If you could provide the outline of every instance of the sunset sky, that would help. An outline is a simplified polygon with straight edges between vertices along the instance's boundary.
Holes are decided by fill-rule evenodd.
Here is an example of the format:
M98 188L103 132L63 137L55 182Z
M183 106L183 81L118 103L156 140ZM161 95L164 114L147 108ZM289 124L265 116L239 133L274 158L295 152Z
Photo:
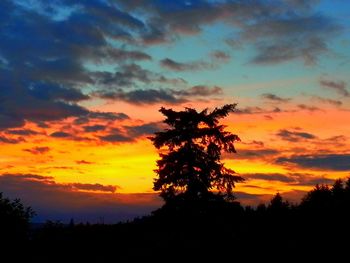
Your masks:
M152 189L157 152L147 137L164 128L159 110L161 106L178 110L188 107L213 109L227 103L238 103L237 111L224 120L228 130L238 135L242 141L236 144L237 154L223 155L225 164L247 180L236 185L236 196L241 203L254 205L268 200L277 191L295 202L316 184L331 184L334 179L350 177L350 1L336 0L290 0L278 1L256 0L81 0L0 0L0 191L12 198L19 197L38 212L36 221L69 219L114 222L145 214L163 204Z

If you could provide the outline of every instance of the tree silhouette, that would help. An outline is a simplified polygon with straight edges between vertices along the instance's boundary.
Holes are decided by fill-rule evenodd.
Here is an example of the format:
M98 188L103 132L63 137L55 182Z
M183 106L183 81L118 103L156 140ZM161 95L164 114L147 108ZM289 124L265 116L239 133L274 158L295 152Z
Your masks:
M210 112L206 109L199 112L191 108L187 108L183 111L175 111L171 109L166 109L162 107L159 111L166 117L164 121L170 128L160 132L155 133L155 136L150 138L157 149L160 149L160 158L157 162L158 169L155 170L158 176L154 182L154 190L161 191L160 195L167 201L180 197L186 200L204 200L212 198L229 199L233 198L233 189L236 182L243 181L243 178L237 175L233 170L226 168L220 160L222 151L232 153L236 153L234 142L240 140L238 136L229 132L224 130L225 126L219 124L219 119L226 117L228 114L234 111L236 104L228 104L220 108L216 108ZM216 193L211 192L216 189Z
M301 202L300 205L301 208L309 212L322 211L328 211L332 206L332 191L329 187L328 185L319 185L317 184L312 190L308 192Z
M24 206L18 198L12 201L10 199L3 197L3 195L0 191L0 232L3 238L7 237L6 238L10 240L17 241L26 239L29 227L30 220L36 213L29 207Z
M288 201L284 201L282 195L281 197L280 193L276 193L276 195L271 199L269 204L267 208L270 211L276 213L282 213L286 211L290 208L290 205Z

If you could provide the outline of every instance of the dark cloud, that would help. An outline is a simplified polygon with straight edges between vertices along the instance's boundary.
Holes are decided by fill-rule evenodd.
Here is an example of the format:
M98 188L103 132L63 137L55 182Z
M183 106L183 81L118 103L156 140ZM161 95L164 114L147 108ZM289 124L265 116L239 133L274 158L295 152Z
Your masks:
M117 71L113 73L109 72L100 72L96 73L97 78L99 84L108 85L113 85L117 87L132 87L137 84L137 82L148 84L156 79L156 75L152 72L148 70L144 69L140 66L134 63L131 64L123 65Z
M298 108L302 110L305 110L313 112L314 111L319 111L320 109L318 107L306 105L304 104L301 104L297 105Z
M93 184L74 183L73 183L68 185L74 188L72 189L82 190L93 191L97 191L114 193L117 189L119 187L111 185Z
M13 130L7 130L6 133L8 134L17 135L26 136L37 135L38 133L39 132L29 129L17 129Z
M54 133L50 134L51 137L60 138L67 138L71 137L71 134L64 132L59 131L55 132L52 132Z
M318 138L314 135L310 133L299 131L292 131L284 129L280 129L276 135L283 140L289 141L292 142L298 142L302 140L310 140Z
M276 155L280 153L278 150L274 149L254 149L250 150L246 149L240 149L242 150L237 150L237 153L235 154L227 154L225 153L221 156L225 159L248 159L246 160L253 159L260 159L269 158L274 155ZM261 147L261 145L257 145L260 147Z
M247 1L188 1L184 0L176 1L141 0L135 1L102 1L98 0L84 1L77 4L72 0L50 1L37 0L35 6L22 2L3 0L0 4L0 25L3 25L0 34L0 81L1 85L0 96L0 130L23 127L26 122L44 123L61 120L69 117L84 118L91 112L79 104L96 93L109 94L125 87L131 87L138 90L146 90L145 86L157 91L160 100L176 101L180 99L169 96L160 89L151 85L155 83L170 85L182 85L186 82L180 78L173 79L140 67L136 61L152 61L152 56L140 50L142 44L153 45L176 40L183 36L200 33L205 26L223 22L231 27L236 36L236 42L255 47L256 53L251 62L260 64L284 62L293 59L302 59L308 64L315 63L320 55L329 51L328 42L335 37L340 28L332 19L321 14L315 14L314 1L291 0L274 2L261 0ZM196 61L185 63L165 58L161 63L169 69L178 71L216 68L212 62ZM225 60L229 56L221 51L216 51L212 54L216 59ZM116 68L116 72L106 71L98 71L106 64L111 68ZM347 90L337 88L338 92L348 96ZM135 94L127 94L126 98Z
M167 89L142 89L129 91L125 91L120 89L116 91L110 92L105 92L99 93L99 96L105 99L120 100L125 101L132 104L136 104L140 105L145 104L166 103L171 104L177 104L186 102L190 99L198 97L205 97L222 94L222 89L218 86L210 87L203 85L198 85L190 88L181 90Z
M350 171L350 154L326 154L324 155L298 155L287 157L281 157L277 158L276 163L282 165L289 165L289 164L298 166L304 168L314 169L321 170L346 171Z
M256 173L252 174L247 174L241 175L245 178L262 180L271 181L277 181L287 183L291 183L295 182L295 180L294 178L283 174L277 173Z
M213 59L224 62L228 62L231 58L230 54L227 53L223 51L217 50L215 51L213 51L210 55Z
M202 97L217 95L222 95L223 93L223 89L217 86L212 87L204 85L197 85L185 90L176 91L172 91L172 93L176 94L176 95L185 97L190 96L204 96Z
M38 175L4 174L0 176L0 187L4 195L12 199L19 198L27 205L29 205L39 214L34 218L34 222L44 222L47 220L60 220L68 223L72 216L76 222L88 222L97 223L100 217L104 217L106 223L115 223L123 220L132 219L138 216L146 215L162 205L162 201L158 198L157 194L125 194L113 193L113 187L118 190L118 186L106 186L97 184L64 184L56 183L52 177L47 177Z
M264 145L265 145L263 141L253 140L252 141L244 142L246 141L241 141L241 143L248 145L252 145L258 147L264 147Z
M75 102L89 99L89 96L85 95L80 91L76 89L64 87L60 85L54 85L46 83L38 83L35 85L31 85L29 89L29 94L33 97L40 100L61 100L71 102Z
M51 121L60 120L69 117L86 115L89 111L74 103L78 98L82 98L85 96L76 92L69 91L65 93L66 89L57 89L50 85L39 90L35 88L37 86L22 86L18 87L16 82L2 82L4 86L0 91L0 99L2 103L0 110L0 129L19 127L23 126L26 120L36 122ZM2 79L1 72L0 74L0 82Z
M160 64L161 66L170 70L177 71L195 71L207 69L212 69L216 66L213 64L202 61L197 61L185 63L182 62L178 62L174 60L169 58L166 58L162 60L161 59Z
M258 107L246 107L244 108L236 108L235 111L236 114L251 114L264 113L264 110L262 108Z
M314 186L318 184L319 185L330 185L334 183L334 179L324 178L326 177L320 177L310 176L310 177L300 183L300 184L308 186Z
M84 164L88 165L93 164L96 162L92 162L84 160L79 160L75 162L78 164L86 165Z
M317 101L325 104L329 104L335 106L340 106L342 105L342 101L338 100L328 99L330 98L325 98L318 96L314 96L311 98Z
M120 100L125 101L132 104L147 104L162 103L166 103L175 104L185 102L185 100L181 98L177 98L172 92L171 90L159 89L160 90L152 89L147 89L143 90L141 89L139 90L135 90L126 92L121 90L114 92L107 92L99 94L101 97L107 99Z
M106 135L100 136L99 137L100 140L104 142L115 143L130 142L134 141L134 138L132 138L120 131L116 129L114 129L114 131Z
M175 35L190 34L199 34L204 26L220 21L226 22L234 28L234 32L240 32L234 42L235 46L239 45L252 44L256 49L257 53L252 62L257 63L277 63L293 59L301 58L308 64L315 63L318 56L328 50L327 46L330 36L334 36L338 28L330 18L316 14L312 9L318 3L298 0L278 1L273 2L261 0L247 1L184 1L155 1L117 1L129 10L147 11L151 17L149 21L151 25L150 34L155 41L148 43L160 43L173 40ZM172 68L179 68L177 64Z
M26 151L36 155L39 154L44 154L50 151L50 148L45 146L40 147L38 146L39 147L35 147L28 149L23 149L23 151Z
M350 96L350 92L347 90L347 86L345 82L341 81L337 82L336 81L320 80L320 85L325 88L327 88L334 91L340 95L345 97L349 97Z
M152 60L151 56L143 52L137 51L129 51L110 47L105 49L99 54L101 56L97 56L98 54L93 55L93 60L97 63L101 63L105 62L102 60L107 60L108 62L123 61L132 61L139 60L137 61L148 60Z
M97 93L102 90L102 92L106 91L109 92L112 90L123 88L137 87L141 85L153 85L157 83L168 85L178 85L180 86L186 84L186 81L180 78L168 78L161 74L153 72L149 70L142 68L141 66L134 63L124 64L119 66L115 72L103 71L94 73L96 80L99 85Z
M15 144L22 143L20 142L25 142L25 139L21 137L13 138L11 138L0 135L0 143Z
M115 128L111 129L108 134L99 137L101 141L113 143L128 142L133 142L137 140L137 139L141 137L153 135L156 132L161 130L165 128L164 124L160 122L151 122L149 123L142 124L138 125L128 126L124 126L123 125L122 130Z
M312 65L316 63L318 56L328 51L327 43L330 36L334 35L338 32L339 28L332 20L324 16L311 14L310 15L302 14L297 15L294 13L293 15L281 16L276 16L245 27L241 37L247 41L254 41L257 52L257 54L252 60L253 63L260 64L273 64L295 59L302 59L306 65Z
M284 174L278 173L250 173L252 174L247 173L249 174L242 174L243 177L249 179L261 180L270 181L275 181L290 184L288 185L309 186L313 186L317 184L330 184L334 182L334 180L332 179L327 178L323 176L318 176L306 173L288 173Z
M77 117L86 116L90 111L78 105L80 101L90 99L89 95L82 92L81 86L96 84L96 72L85 67L87 62L98 64L105 62L115 64L139 60L152 60L149 55L138 50L132 50L112 45L110 40L126 40L132 38L131 34L128 30L142 30L145 26L142 21L121 10L113 3L94 0L80 3L78 7L70 1L49 2L43 1L37 1L37 5L16 4L18 2L0 1L0 24L6 25L0 33L1 42L0 47L1 60L6 62L0 69L0 81L2 85L0 96L2 103L0 110L0 129L20 127L27 121L39 122L61 120L68 117ZM67 15L63 14L60 10L67 10Z
M290 98L283 98L274 94L269 93L265 93L261 95L261 97L267 100L269 100L275 102L285 103L291 100Z
M240 108L236 108L235 111L236 114L248 114L246 115L255 114L263 114L272 113L289 112L286 110L282 110L281 108L277 107L271 108L273 109L268 109L255 106L246 106L248 107Z
M129 116L124 113L105 112L90 112L88 115L88 117L96 119L113 120L111 121L118 120L124 120L129 119Z
M94 132L103 131L108 127L104 125L91 125L89 126L85 126L83 127L85 132Z
M333 136L326 139L327 142L328 140L328 142L337 144L342 145L346 145L343 143L347 142L348 138L347 136L341 135L335 135L337 136Z
M150 122L152 123L141 124L143 125L131 126L127 126L123 127L125 128L128 135L132 138L136 138L142 136L148 136L153 134L165 128L163 123L155 122Z
M89 112L86 116L77 118L74 120L74 124L80 125L89 123L90 120L100 120L104 121L111 122L118 120L122 121L125 120L129 119L129 116L124 113L107 112L91 111L93 112Z

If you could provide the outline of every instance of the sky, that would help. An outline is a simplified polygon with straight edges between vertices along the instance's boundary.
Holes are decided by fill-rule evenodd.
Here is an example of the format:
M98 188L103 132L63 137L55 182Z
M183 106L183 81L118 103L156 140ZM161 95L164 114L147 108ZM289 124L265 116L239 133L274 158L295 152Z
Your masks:
M163 202L152 189L158 153L147 137L165 128L159 107L181 110L186 107L214 109L228 103L238 103L236 111L223 121L227 129L241 138L236 144L237 154L223 154L223 162L247 180L235 187L237 200L246 205L254 205L268 201L277 191L294 203L316 184L331 184L335 179L350 177L350 14L350 2L339 0L192 0L81 0L0 0L0 192L11 198L20 198L38 213L33 221L58 220L66 221L73 217L76 221L114 222L144 215L161 206Z

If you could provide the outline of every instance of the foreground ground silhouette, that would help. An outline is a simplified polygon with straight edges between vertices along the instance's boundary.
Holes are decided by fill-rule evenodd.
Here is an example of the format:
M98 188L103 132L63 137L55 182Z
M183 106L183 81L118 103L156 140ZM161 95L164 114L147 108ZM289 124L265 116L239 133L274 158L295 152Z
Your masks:
M149 216L136 219L131 222L112 225L69 224L65 225L56 222L49 222L42 228L33 230L28 233L27 240L20 243L12 243L11 247L3 251L2 258L10 257L12 263L22 259L31 262L125 262L146 261L195 262L211 260L215 262L224 259L241 262L255 259L285 262L292 260L310 259L312 263L319 258L324 259L328 257L334 260L343 256L349 244L348 238L350 233L349 223L350 215L350 179L344 183L338 180L330 187L323 185L318 185L304 197L299 205L292 205L283 200L282 196L278 194L266 205L260 205L256 208L244 207L237 202L230 202L214 201L180 204L166 204Z

